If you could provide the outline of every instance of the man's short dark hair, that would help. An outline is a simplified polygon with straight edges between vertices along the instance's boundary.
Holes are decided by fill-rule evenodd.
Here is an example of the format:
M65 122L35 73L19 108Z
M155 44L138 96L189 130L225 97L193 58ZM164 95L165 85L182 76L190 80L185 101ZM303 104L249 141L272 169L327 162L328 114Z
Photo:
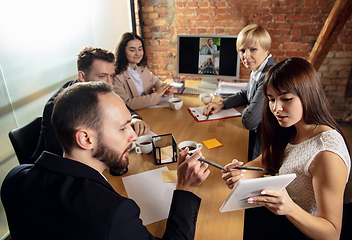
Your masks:
M77 56L77 67L78 71L83 71L85 74L89 74L90 68L93 63L94 59L99 59L105 61L113 63L115 63L115 58L114 54L110 51L101 48L85 47L85 48L81 50Z
M62 147L66 153L70 153L75 142L75 133L79 127L86 127L98 131L100 130L101 126L102 113L98 97L103 94L107 94L112 92L112 87L109 83L102 82L87 82L75 84L61 92L55 99L53 112L51 121L59 141Z

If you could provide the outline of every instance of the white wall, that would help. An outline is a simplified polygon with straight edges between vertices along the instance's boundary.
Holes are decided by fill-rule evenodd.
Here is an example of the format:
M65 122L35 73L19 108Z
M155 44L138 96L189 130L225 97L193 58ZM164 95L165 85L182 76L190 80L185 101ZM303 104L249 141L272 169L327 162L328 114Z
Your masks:
M58 1L38 0L0 0L0 142L1 146L0 157L0 178L1 182L11 168L19 164L8 139L8 132L12 129L25 124L42 114L43 106L55 89L67 80L76 78L76 54L85 46L101 47L113 51L120 36L127 31L132 31L130 0L62 0ZM6 218L0 203L0 238L8 233ZM15 108L9 111L12 103L14 103ZM26 99L25 104L21 103Z

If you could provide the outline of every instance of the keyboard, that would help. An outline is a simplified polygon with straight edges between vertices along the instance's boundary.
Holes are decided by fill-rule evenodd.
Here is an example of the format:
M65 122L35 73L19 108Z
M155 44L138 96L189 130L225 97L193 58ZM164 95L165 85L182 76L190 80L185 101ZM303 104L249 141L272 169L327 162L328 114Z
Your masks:
M183 94L199 94L204 93L215 94L216 89L203 88L191 87L186 87L183 92Z

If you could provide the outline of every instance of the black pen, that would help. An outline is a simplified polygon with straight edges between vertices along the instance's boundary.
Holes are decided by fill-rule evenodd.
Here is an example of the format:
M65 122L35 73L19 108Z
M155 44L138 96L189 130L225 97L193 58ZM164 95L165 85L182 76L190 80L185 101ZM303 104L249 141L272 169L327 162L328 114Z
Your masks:
M242 166L238 166L234 168L237 169L250 170L257 171L264 171L264 169L259 167L250 167Z
M222 170L227 171L227 169L219 165L208 160L203 158L204 157L200 157L198 160L202 161L210 165ZM238 166L234 168L237 169L250 170L255 171L264 171L264 169L259 167L250 167L242 166Z
M227 169L217 164L203 158L204 157L199 157L201 158L197 159L208 164L222 170L227 171Z

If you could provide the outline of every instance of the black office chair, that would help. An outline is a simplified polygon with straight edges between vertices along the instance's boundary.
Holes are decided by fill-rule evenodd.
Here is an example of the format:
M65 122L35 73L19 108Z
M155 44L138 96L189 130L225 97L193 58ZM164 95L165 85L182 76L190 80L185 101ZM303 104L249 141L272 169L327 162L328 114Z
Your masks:
M40 134L41 128L42 117L40 116L35 119L31 122L21 127L10 131L9 133L9 137L17 157L20 164L34 163L30 161L31 157L36 149Z

